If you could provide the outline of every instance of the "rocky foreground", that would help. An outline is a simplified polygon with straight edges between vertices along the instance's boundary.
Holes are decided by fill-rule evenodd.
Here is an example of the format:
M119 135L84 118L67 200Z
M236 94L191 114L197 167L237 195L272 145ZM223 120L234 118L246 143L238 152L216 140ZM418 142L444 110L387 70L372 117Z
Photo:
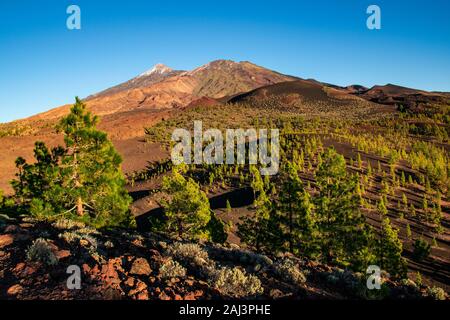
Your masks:
M442 289L426 287L409 280L399 282L391 281L385 273L381 290L367 290L366 275L352 272L300 259L287 255L271 257L254 253L235 246L187 243L157 235L128 230L99 231L68 220L60 220L54 223L40 222L27 218L15 220L4 217L0 219L0 299L84 299L175 300L243 299L433 299L446 300L448 296ZM68 287L74 269L80 270L81 281L79 289Z

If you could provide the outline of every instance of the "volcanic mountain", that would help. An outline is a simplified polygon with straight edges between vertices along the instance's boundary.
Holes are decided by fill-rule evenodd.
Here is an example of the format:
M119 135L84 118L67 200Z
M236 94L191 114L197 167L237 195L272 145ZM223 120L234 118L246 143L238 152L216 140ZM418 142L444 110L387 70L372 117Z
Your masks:
M400 86L392 84L388 84L384 85L378 85L366 90L359 90L352 92L356 95L367 100L381 104L392 105L401 105L412 110L419 109L431 104L445 104L450 101L449 96L445 93L429 92Z
M314 80L296 80L294 81L283 82L258 88L249 92L233 97L227 101L230 103L242 103L251 105L260 108L267 108L281 110L288 110L308 115L317 115L324 112L329 112L345 114L346 117L353 116L357 116L359 112L376 111L381 111L380 106L365 100L342 89L337 88L334 86L326 85Z
M322 85L318 82L309 80L298 80L294 81L284 82L262 87L240 95L236 96L228 101L233 103L240 102L253 102L257 103L264 99L276 97L285 98L284 100L287 104L291 102L303 101L326 102L330 103L337 102L341 102L345 100L355 100L356 98L342 91Z
M90 96L85 99L87 100L91 100L96 98L103 97L124 91L140 88L148 87L155 83L160 82L166 79L180 74L185 71L174 70L167 66L163 64L159 63L149 70L139 75L132 79L120 84L107 89L96 94Z
M106 131L124 157L124 170L129 171L145 166L148 161L163 156L159 149L143 142L144 128L174 116L172 111L199 106L223 107L222 103L246 103L263 107L287 109L310 116L323 112L330 112L334 116L347 116L360 117L361 114L375 113L380 111L393 110L392 105L400 103L414 106L431 102L449 100L450 95L443 93L433 93L390 85L374 87L370 89L357 85L342 87L317 81L313 79L306 80L279 73L256 65L248 61L238 62L227 60L216 60L190 71L173 70L162 64L158 64L149 70L123 83L90 96L84 99L89 110L100 117L99 129ZM14 161L18 155L31 159L34 141L42 140L51 146L62 143L61 137L54 132L54 124L63 116L67 114L71 105L66 105L13 123L1 125L0 134L6 126L6 132L20 132L20 134L7 134L1 139L0 150L2 157L0 164L0 188L8 189L8 180L14 176ZM389 106L379 106L384 103Z
M159 110L185 107L195 100L205 97L216 99L249 91L259 87L285 81L295 80L296 78L272 71L248 62L236 62L228 60L217 60L190 71L175 71L161 64L157 65L149 71L124 83L91 96L85 99L88 107L93 113L102 116L137 110ZM44 119L48 120L58 118L67 113L70 105L66 105L32 117L30 120Z
M190 106L215 104L216 99L240 94L263 86L297 79L247 62L235 62L228 60L217 60L190 71L177 71L159 63L148 71L126 82L88 97L84 100L89 110L100 117L99 128L107 132L124 158L124 171L130 171L147 166L147 161L158 159L164 155L158 146L149 145L144 142L144 127L151 126L158 122L171 116L171 110L184 108ZM26 128L19 136L9 135L1 138L0 151L2 158L0 162L0 189L10 190L8 182L14 175L14 161L17 156L23 156L28 159L32 159L34 141L43 141L52 146L63 143L61 137L54 132L54 126L59 118L67 114L72 104L68 104L43 113L5 125L6 129L16 131L16 128Z

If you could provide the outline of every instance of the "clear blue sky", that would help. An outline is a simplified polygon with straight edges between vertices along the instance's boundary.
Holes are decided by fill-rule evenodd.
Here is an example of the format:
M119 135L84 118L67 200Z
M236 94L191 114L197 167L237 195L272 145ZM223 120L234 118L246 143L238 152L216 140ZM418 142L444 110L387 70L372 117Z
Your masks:
M54 0L0 0L0 122L21 118L73 101L74 96L84 97L129 79L151 67L155 63L162 62L176 69L191 69L215 59L248 60L260 65L285 73L341 85L355 84L369 85L391 83L429 90L450 91L450 0L370 0L303 1L265 0L152 1ZM382 14L382 29L377 32L366 29L366 8L371 4L380 5ZM79 5L82 12L82 30L69 31L66 27L66 8L71 4Z

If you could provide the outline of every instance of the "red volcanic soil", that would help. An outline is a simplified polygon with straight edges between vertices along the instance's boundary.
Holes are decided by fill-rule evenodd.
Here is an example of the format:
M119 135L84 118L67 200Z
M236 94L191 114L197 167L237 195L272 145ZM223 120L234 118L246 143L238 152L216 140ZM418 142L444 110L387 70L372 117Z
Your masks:
M288 81L262 87L234 97L230 99L230 103L245 102L257 102L268 98L279 97L292 97L293 101L297 101L299 98L303 101L334 103L339 102L359 100L359 98L349 94L344 91L325 86L316 81L308 80L298 80L294 81Z
M218 100L211 98L207 97L203 97L201 98L193 101L185 108L203 107L207 107L220 105L223 103Z
M407 106L411 108L421 107L422 106L432 104L444 104L449 103L450 100L448 94L442 93L430 92L408 88L391 84L388 84L383 86L375 86L366 91L356 92L354 94L364 99L374 102L384 104L394 105L394 104Z

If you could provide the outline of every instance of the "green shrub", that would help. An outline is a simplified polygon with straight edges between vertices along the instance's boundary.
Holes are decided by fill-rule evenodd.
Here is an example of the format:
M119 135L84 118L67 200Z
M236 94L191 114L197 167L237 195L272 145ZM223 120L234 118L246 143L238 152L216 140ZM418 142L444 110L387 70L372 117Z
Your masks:
M54 228L61 230L65 230L80 229L85 227L85 224L81 222L63 218L58 220L52 224Z
M186 276L186 269L178 263L178 262L171 259L168 259L167 261L163 263L159 270L159 274L162 279L178 278L182 278Z
M201 248L198 244L190 243L181 243L177 242L169 246L167 250L168 254L172 256L177 260L188 264L192 264L201 265L209 263L209 257L207 252Z
M446 294L444 290L442 288L434 286L435 287L429 287L427 290L427 295L435 300L446 300Z
M294 285L298 285L302 284L306 282L306 276L300 271L296 265L292 260L288 258L283 259L275 262L272 267L276 275L281 279L285 281Z
M416 260L421 261L425 259L430 255L431 249L431 245L426 242L425 240L421 239L416 239L416 241L414 243L414 249L413 254L416 259Z
M228 268L223 268L217 271L216 272L212 281L213 283L213 287L221 292L221 293L234 298L240 298L262 294L264 290L261 285L259 278L253 275L248 275L243 271L236 267L232 269Z
M91 248L96 249L98 245L96 238L94 238L91 234L81 233L77 231L67 231L63 233L58 235L58 237L62 239L68 243L71 244L79 243L81 241L79 240L84 240L88 242Z
M27 258L29 261L40 262L45 265L50 266L58 264L58 260L56 256L51 247L50 243L46 240L42 238L37 238L27 250Z

